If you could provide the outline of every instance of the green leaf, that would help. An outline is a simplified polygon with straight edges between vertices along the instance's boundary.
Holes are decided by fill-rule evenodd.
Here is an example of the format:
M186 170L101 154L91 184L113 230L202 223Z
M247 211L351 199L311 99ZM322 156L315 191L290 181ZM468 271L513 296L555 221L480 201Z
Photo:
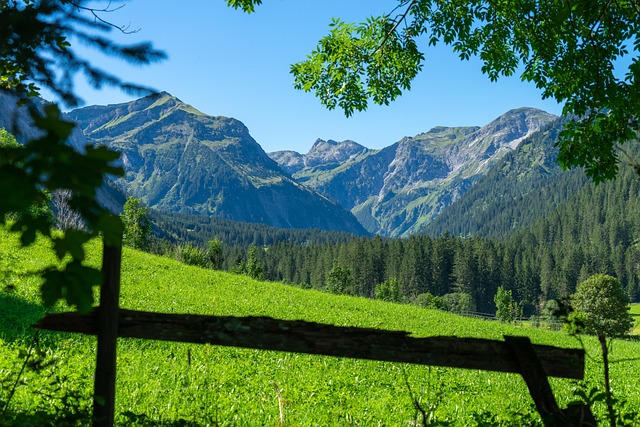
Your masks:
M82 230L71 229L66 231L62 237L56 238L53 239L54 249L58 258L62 259L66 254L70 254L74 260L82 261L85 257L85 252L83 248L83 245L90 240L91 236L90 234Z
M79 312L85 313L89 312L93 304L93 286L97 286L101 284L102 280L102 275L100 270L82 265L79 261L74 260L68 263L62 270L54 269L50 269L44 272L43 276L45 280L41 288L44 305L50 307L60 299L64 298L69 306L76 306Z

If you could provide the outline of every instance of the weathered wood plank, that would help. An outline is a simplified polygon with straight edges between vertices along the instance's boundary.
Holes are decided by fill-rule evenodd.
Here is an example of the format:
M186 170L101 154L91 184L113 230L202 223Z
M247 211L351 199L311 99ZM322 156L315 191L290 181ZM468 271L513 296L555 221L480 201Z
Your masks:
M502 341L469 338L441 337L415 338L405 332L338 326L301 321L291 321L262 317L241 317L154 313L121 309L118 336L124 337L211 344L218 345L364 359L503 372L520 373L520 368L507 344ZM534 345L535 352L547 376L582 379L584 373L584 351L580 349L566 349L541 345ZM84 316L74 313L49 314L34 326L43 329L90 334L96 334L95 314Z

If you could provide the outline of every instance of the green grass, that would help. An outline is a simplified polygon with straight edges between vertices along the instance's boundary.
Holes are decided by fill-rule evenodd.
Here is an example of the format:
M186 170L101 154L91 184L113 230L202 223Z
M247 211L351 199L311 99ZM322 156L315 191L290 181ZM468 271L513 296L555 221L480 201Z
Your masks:
M630 313L632 316L634 320L634 326L631 333L634 335L640 335L640 303L636 304L632 304L630 308Z
M484 425L527 423L514 420L515 414L532 414L532 403L523 380L516 375L430 367L201 345L122 339L118 340L117 423L121 425L179 425L179 419L197 425L279 425L281 404L284 425L310 426L347 425L411 425L417 417L407 384L424 409L440 420L451 420L457 425L479 425L477 419L491 419ZM262 315L335 324L409 331L416 336L448 335L500 339L505 334L530 336L534 343L578 348L578 341L562 333L465 318L411 306L327 294L274 283L260 282L241 276L186 266L170 260L126 249L123 257L121 306L129 309L239 316ZM39 374L28 371L22 377L10 406L12 413L30 417L38 411L67 413L89 407L95 356L95 338L78 335L44 332L40 333L44 359L55 362ZM15 286L14 292L0 292L0 410L22 362L18 352L29 344L33 333L29 326L44 312L38 297L39 279L30 273L55 261L43 243L20 251L15 237L0 231L0 286ZM612 363L612 383L617 395L627 397L630 408L640 412L640 397L637 392L638 361ZM551 379L552 387L562 407L574 398L575 380ZM640 355L640 342L614 341L612 358L627 359ZM600 378L600 365L588 357L586 371L587 383L596 384ZM98 242L88 246L89 264L99 265L100 254ZM583 340L588 353L597 359L597 342L587 337Z

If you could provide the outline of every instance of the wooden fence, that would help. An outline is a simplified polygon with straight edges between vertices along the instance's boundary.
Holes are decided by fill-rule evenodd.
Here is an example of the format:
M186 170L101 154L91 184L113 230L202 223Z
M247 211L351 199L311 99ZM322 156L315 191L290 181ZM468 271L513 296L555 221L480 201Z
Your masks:
M546 426L596 426L589 406L581 405L561 410L557 404L548 381L547 376L580 379L584 376L584 351L532 344L527 337L504 337L505 341L449 337L414 338L405 332L329 325L302 321L281 320L265 317L244 317L167 314L120 309L118 305L120 282L121 248L105 246L103 254L103 283L100 296L100 306L90 314L64 313L47 315L34 326L41 329L97 335L98 341L94 394L94 427L111 427L114 422L116 371L116 337L125 337L207 344L395 362L516 373L522 375Z

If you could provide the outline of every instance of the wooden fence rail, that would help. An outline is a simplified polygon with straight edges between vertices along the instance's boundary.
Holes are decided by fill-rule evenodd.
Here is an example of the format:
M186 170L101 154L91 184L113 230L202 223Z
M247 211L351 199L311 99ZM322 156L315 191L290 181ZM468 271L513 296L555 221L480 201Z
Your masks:
M580 405L563 410L559 409L548 382L548 376L581 379L584 374L584 351L532 344L527 337L505 337L505 341L450 337L412 337L406 332L329 325L296 320L282 320L265 317L242 317L181 314L167 314L120 309L118 305L120 282L121 247L105 246L103 256L103 272L104 282L101 288L100 306L90 314L69 313L49 314L33 326L40 329L98 335L98 346L94 393L94 427L111 427L114 421L116 370L116 349L117 337L124 337L209 344L258 349L449 367L518 373L522 375L546 426L596 426L589 406Z

